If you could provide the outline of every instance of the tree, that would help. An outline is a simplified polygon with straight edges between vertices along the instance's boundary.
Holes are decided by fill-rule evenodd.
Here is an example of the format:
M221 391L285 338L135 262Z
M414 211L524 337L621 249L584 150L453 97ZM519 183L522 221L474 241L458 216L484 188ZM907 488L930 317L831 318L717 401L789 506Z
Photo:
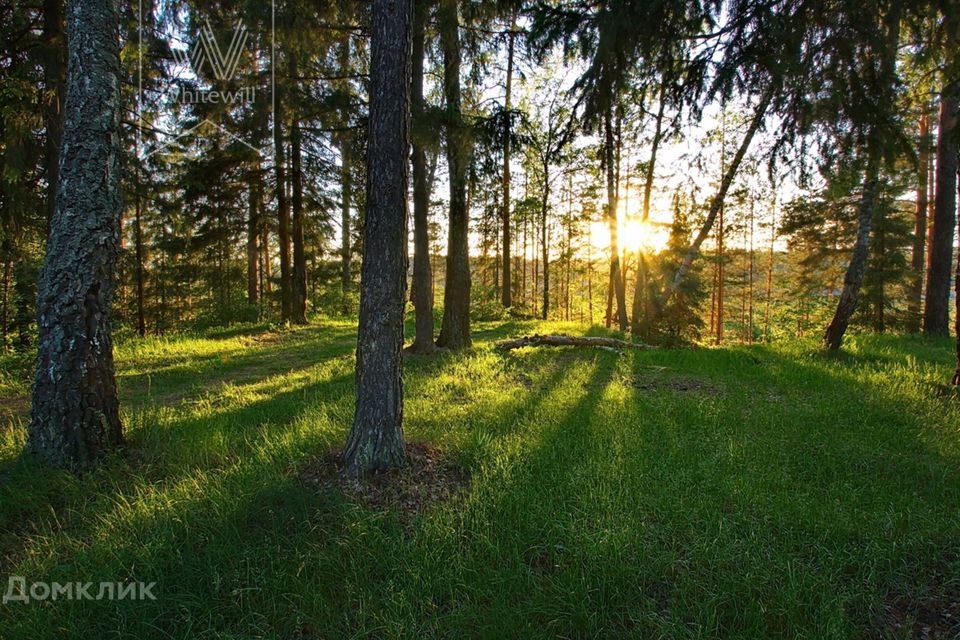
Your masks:
M945 336L949 334L949 296L957 197L958 148L957 135L960 104L960 77L956 72L960 67L960 55L957 51L960 43L957 32L960 25L959 19L956 27L946 26L947 35L945 51L948 58L940 97L935 176L935 196L931 231L923 325L924 333Z
M110 0L70 0L67 12L68 56L64 130L62 142L60 179L47 251L41 273L38 301L39 345L27 450L45 462L56 466L82 468L90 465L107 450L121 444L122 434L112 349L112 305L119 244L119 218L121 213L119 126L120 109L119 22L116 4Z
M469 213L467 203L467 173L472 153L472 136L464 120L461 108L461 50L459 32L458 0L439 0L438 24L444 66L443 87L446 104L446 152L449 169L449 187L450 199L443 318L437 346L457 350L471 347L470 322L470 301L471 277L469 259Z
M425 33L428 14L426 3L420 2L415 5L413 29L411 107L415 131L413 136L412 157L414 224L414 262L412 284L412 299L415 309L415 338L408 350L413 353L428 354L434 352L433 284L432 267L430 259L429 216L430 187L427 172L426 152L420 129L424 124L424 82Z
M503 134L503 156L501 214L502 240L502 271L501 302L505 309L513 306L512 293L513 286L511 272L511 171L510 167L511 145L511 105L517 16L515 12L510 17L510 29L508 36L504 107L505 123Z
M402 361L403 328L407 261L407 196L410 102L412 0L374 0L372 4L370 105L367 157L367 213L364 228L364 252L361 264L361 285L356 374L356 403L353 424L343 456L341 472L347 478L406 464L402 425L403 406Z

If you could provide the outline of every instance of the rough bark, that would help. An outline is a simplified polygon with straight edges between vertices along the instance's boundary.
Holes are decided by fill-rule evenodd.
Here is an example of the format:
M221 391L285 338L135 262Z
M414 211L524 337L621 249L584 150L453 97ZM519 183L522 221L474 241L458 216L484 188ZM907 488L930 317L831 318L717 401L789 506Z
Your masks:
M277 86L274 107L274 127L273 131L275 156L275 190L277 202L278 236L278 247L280 267L281 319L286 322L291 319L293 302L290 244L290 211L286 193L287 176L283 132L283 102L284 96Z
M501 206L502 230L502 275L501 298L502 305L506 308L512 307L511 246L511 172L510 165L511 145L509 125L504 128L503 153L502 198ZM508 35L508 42L505 97L504 108L508 118L511 110L512 90L512 82L514 59L516 19L515 13L511 17L510 33Z
M543 301L541 318L546 320L548 317L550 302L549 240L548 231L548 223L550 188L549 172L550 168L549 163L544 162L542 169L544 178L544 186L542 195L541 210L541 251L543 270Z
M48 464L82 469L122 441L112 347L111 307L119 245L119 221L122 205L120 190L119 89L119 20L116 4L110 0L71 0L67 6L68 62L64 131L61 150L60 178L47 248L41 273L38 300L39 345L27 450Z
M942 89L939 115L935 180L935 194L928 263L923 329L925 334L945 336L949 334L949 300L954 234L956 219L958 152L956 133L960 103L960 80L955 80Z
M507 351L525 347L552 346L556 347L567 346L573 346L612 349L616 350L623 349L653 349L654 347L646 344L605 337L585 337L562 335L535 335L512 339L497 342L495 346L499 349Z
M302 168L302 140L299 117L296 113L299 106L294 100L291 104L293 112L291 128L291 155L292 245L293 249L291 321L296 324L307 324L307 296L306 255L304 243L303 173ZM291 87L297 87L299 75L295 57L291 52L289 65Z
M428 354L435 351L434 335L432 267L430 257L429 234L429 189L425 148L422 143L414 138L412 148L414 243L414 260L412 284L412 299L415 309L415 337L408 350L413 353ZM411 106L413 119L422 118L424 110L423 88L425 47L426 7L424 3L418 3L415 8L412 53L412 65Z
M960 385L960 255L958 255L955 275L954 279L955 295L955 301L954 328L956 339L956 346L957 366L952 381L952 385ZM958 200L960 200L960 184L958 184ZM958 237L960 237L960 221L958 221Z
M450 193L447 256L446 261L446 282L444 290L444 312L437 345L453 351L471 347L470 320L469 316L471 281L468 238L469 214L467 203L467 171L472 150L472 140L464 124L461 111L461 53L457 0L440 0L438 12L439 29L444 68L443 87L446 103L446 151L449 170L449 189Z
M844 278L844 285L833 317L826 329L824 336L825 346L831 350L839 350L843 337L858 301L859 292L867 265L872 223L878 192L878 161L871 149L864 178L862 193L858 209L858 223L857 234L850 262Z
M922 298L924 279L928 200L927 196L928 186L928 170L930 143L928 114L924 113L920 116L919 127L918 161L914 238L911 259L911 278L908 294L908 309L907 328L908 332L915 333L920 331Z
M412 0L373 0L371 24L370 103L367 158L367 213L364 231L356 375L356 406L352 428L343 457L341 472L345 477L356 477L366 473L404 465L406 459L402 426L403 402L402 373L402 350L407 258L407 203Z
M767 110L774 94L773 85L767 91L757 106L751 123L738 149L726 170L717 193L713 197L706 217L696 236L685 254L680 266L664 292L663 299L659 307L663 308L669 300L681 286L692 263L699 253L702 244L708 236L719 213L744 157L747 152L752 141L763 122Z

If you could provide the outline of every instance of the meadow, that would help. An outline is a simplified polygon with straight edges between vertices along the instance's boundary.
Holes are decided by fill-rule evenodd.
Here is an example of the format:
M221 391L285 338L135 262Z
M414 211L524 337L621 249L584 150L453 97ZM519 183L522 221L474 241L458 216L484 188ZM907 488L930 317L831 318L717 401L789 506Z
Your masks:
M581 325L536 322L478 323L473 350L405 360L405 437L437 447L471 477L467 488L413 516L369 506L304 481L304 469L345 442L353 410L355 324L330 320L291 330L252 325L193 334L119 340L116 355L127 447L95 469L80 475L40 468L19 457L27 418L31 355L4 355L0 365L0 581L19 575L29 582L156 581L155 600L61 600L0 605L0 638L535 638L954 638L960 630L960 401L937 391L953 369L951 340L896 336L850 335L841 356L828 356L813 342L615 352L572 348L496 351L493 341L534 332L583 332Z

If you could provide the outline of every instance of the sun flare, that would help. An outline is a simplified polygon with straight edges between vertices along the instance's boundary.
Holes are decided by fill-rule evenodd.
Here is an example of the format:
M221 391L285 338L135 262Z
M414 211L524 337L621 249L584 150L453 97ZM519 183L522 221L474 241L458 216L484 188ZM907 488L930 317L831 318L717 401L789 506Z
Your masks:
M632 253L639 251L646 253L656 253L666 248L669 238L669 230L665 225L647 221L645 222L634 218L622 222L620 233L620 243L624 250Z

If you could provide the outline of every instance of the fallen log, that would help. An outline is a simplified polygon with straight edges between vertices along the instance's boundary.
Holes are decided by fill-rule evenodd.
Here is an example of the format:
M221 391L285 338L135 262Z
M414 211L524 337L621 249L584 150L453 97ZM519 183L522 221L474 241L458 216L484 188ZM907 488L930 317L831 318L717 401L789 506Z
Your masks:
M563 335L535 335L500 341L495 344L498 349L506 351L524 347L552 346L557 347L564 346L587 347L618 351L622 349L652 349L656 347L642 343L631 342L614 338L604 337L586 337Z

